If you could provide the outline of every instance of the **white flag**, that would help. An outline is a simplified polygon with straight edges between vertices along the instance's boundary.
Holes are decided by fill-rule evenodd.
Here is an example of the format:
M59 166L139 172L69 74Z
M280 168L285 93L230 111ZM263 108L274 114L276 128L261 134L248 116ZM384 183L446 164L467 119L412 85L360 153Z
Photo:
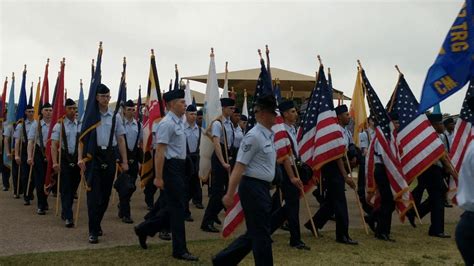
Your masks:
M185 101L187 106L192 105L192 97L191 93L189 79L186 84L185 91Z
M206 129L214 119L216 119L221 113L221 109L219 95L218 83L213 50L211 49L209 72L208 73L206 91L203 110L202 134L200 146L200 158L199 177L205 181L208 177L211 170L211 157L214 150L214 146L210 138L206 136Z
M244 100L242 108L242 114L246 116L248 119L249 113L248 115L247 99L247 95L248 94L244 93Z

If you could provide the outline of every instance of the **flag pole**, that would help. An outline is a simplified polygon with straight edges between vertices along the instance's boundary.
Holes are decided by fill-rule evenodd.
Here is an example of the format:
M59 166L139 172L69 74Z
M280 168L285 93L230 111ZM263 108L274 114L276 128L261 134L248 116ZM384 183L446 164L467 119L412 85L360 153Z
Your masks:
M83 188L84 184L84 173L81 169L81 178L79 186L78 195L78 197L76 207L75 221L74 222L75 227L77 227L79 214L81 198Z
M57 188L56 195L55 216L58 216L59 212L59 200L61 195L60 192L60 188L61 172L61 168L60 166L57 176ZM60 125L59 146L58 157L60 162L61 158L61 155L62 151L61 146L63 135L63 121L61 118Z
M399 65L395 65L395 68L399 74L399 77L396 84L392 95L390 99L388 110L390 112L391 112L393 107L396 96L397 90L398 88L397 84L398 85L400 78L403 75L398 66Z
M34 162L35 156L36 147L37 139L35 136L35 138L33 142L32 159L32 164L30 165L29 174L28 178L27 191L29 191L31 179ZM38 136L40 128L40 120L38 117L36 132L36 137L37 135ZM41 84L41 77L39 77L39 84ZM39 109L38 111L38 116L39 114ZM49 60L48 61L49 63ZM41 102L41 99L40 100Z
M117 191L116 191L112 193L112 202L111 202L113 206L115 204L115 200L116 194L119 192ZM116 179L118 174L118 170L119 166L117 162L116 164L116 168L114 176L114 180L113 178L114 181L114 183Z
M362 222L363 223L366 234L369 235L369 234L366 222L365 221L361 204L356 190L354 189L353 189L356 199ZM347 165L349 170L349 174L352 181L353 183L354 181L352 171L347 154L348 153L345 153L345 157Z

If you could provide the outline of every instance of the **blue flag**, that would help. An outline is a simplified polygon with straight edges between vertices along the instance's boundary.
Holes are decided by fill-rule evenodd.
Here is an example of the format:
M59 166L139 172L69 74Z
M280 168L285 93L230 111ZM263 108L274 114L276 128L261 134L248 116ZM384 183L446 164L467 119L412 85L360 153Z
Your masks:
M26 74L27 72L25 67L25 71L24 69L22 77L22 82L20 92L17 109L16 114L16 120L17 124L19 122L21 123L25 117L25 112L27 105L26 86Z
M472 0L467 0L459 13L450 29L438 55L434 63L428 71L423 87L419 110L420 113L425 111L434 105L440 102L459 90L468 82L470 77L474 72L473 56L474 50L474 32L473 9Z
M87 162L86 178L88 189L90 188L92 179L92 170L94 166L94 162L93 157L95 156L95 152L97 145L97 135L95 129L101 121L99 108L98 103L96 100L96 92L98 87L101 83L101 71L102 49L102 45L100 45L97 58L97 62L93 77L91 81L86 108L84 114L82 125L81 133L79 139L80 144L83 148L83 158L79 158Z
M249 110L249 114L246 132L250 131L251 128L256 124L255 115L253 109L254 104L256 103L257 99L266 95L273 95L272 82L269 74L266 67L263 59L260 60L261 66L261 72L260 72L255 91L253 98L253 103Z
M16 122L15 105L14 86L15 82L15 78L13 75L12 80L11 87L9 95L7 110L7 125L13 128L14 123ZM4 165L10 168L11 170L12 166L12 162L11 159L9 159L5 151L3 154ZM10 148L13 149L13 142L11 139L10 144Z
M281 103L282 99L280 85L280 83L277 79L277 83L276 81L274 89L275 96L277 103L277 104Z
M28 105L33 105L33 88L34 84L32 83L30 88L30 92L28 101Z
M195 98L193 95L192 101L192 105L195 107L197 107Z
M119 112L120 108L126 101L126 63L124 58L122 77L121 75L121 80L119 88L118 98L116 104L114 114L115 117L118 112Z
M79 120L82 121L84 112L84 96L82 80L81 79L80 87L80 91L78 103L78 110Z

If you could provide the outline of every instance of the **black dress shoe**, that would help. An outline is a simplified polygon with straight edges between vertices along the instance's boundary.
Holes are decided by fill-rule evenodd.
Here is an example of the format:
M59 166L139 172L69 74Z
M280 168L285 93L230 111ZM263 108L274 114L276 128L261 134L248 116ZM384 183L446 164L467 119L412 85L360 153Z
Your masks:
M216 217L214 220L215 223L219 225L223 224L222 223L220 219Z
M132 224L134 222L130 217L124 216L122 217L122 221L123 223Z
M65 226L68 228L72 228L74 227L74 223L72 219L66 219Z
M26 206L32 205L31 204L30 200L25 200L24 203L25 207Z
M170 241L171 240L171 236L169 232L159 232L159 238L166 241Z
M204 207L202 203L196 203L195 206L197 209L204 209Z
M311 250L311 248L307 246L306 245L305 243L301 242L295 245L290 245L291 247L301 250Z
M37 208L37 214L40 215L45 215L46 213L44 209L39 208L38 210Z
M193 222L194 220L191 215L190 215L186 217L185 220L185 221L189 222Z
M179 260L192 261L198 261L199 259L199 258L195 256L188 252L186 252L180 255L173 255L173 257Z
M97 244L99 241L97 236L91 235L90 235L88 240L90 244Z
M432 233L428 234L433 237L444 238L451 238L451 236L447 234L443 233L431 234Z
M147 249L147 245L146 241L147 239L147 235L140 232L137 225L136 227L135 225L134 229L135 233L138 237L140 246L144 249Z
M389 235L385 234L376 234L375 237L380 240L391 242L395 242L395 240L391 238L390 237Z
M201 229L206 232L215 233L219 233L219 230L212 225L210 224L202 226L201 225Z
M8 188L4 187L3 187L2 191L8 191Z
M358 242L354 240L353 240L349 237L346 236L342 237L338 238L337 237L336 242L349 245L358 245Z
M16 194L14 194L13 198L18 199L20 198L20 196Z

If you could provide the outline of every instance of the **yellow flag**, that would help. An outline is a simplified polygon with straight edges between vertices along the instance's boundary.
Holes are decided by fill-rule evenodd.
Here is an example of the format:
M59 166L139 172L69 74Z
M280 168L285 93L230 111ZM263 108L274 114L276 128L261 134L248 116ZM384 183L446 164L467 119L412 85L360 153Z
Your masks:
M39 78L39 80L36 91L34 105L34 120L39 120L40 110L40 101L41 95L40 90L41 78Z
M352 97L350 108L350 115L353 120L354 124L354 128L353 139L355 144L359 147L360 143L359 133L366 129L367 125L367 115L365 103L365 99L364 95L365 95L362 83L361 72L358 70L355 86Z

